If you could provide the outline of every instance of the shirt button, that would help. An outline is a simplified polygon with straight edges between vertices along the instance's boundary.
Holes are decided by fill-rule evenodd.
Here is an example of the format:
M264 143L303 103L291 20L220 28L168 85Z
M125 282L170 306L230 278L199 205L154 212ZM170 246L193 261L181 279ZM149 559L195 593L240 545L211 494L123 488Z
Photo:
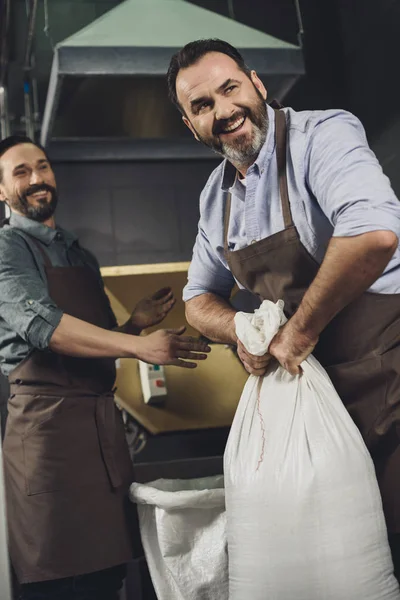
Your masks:
M28 304L31 305L32 305L34 301L32 300L28 300Z
M58 241L62 240L63 238L62 234L60 233L62 232L57 232L55 236L55 239Z
M257 242L256 238L255 240L254 238L251 242L251 244L253 244Z

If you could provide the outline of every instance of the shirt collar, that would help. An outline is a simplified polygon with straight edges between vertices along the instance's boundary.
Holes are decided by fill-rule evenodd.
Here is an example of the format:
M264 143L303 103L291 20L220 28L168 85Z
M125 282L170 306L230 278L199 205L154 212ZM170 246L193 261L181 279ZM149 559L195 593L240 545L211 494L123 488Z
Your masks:
M267 105L268 123L268 127L267 136L265 141L256 160L250 168L255 170L259 173L266 168L269 161L275 149L275 113L274 109ZM221 187L224 191L227 191L235 185L237 170L226 158L223 165L223 175Z
M59 227L55 229L49 227L43 224L16 213L12 212L9 221L10 227L16 228L21 230L48 246L54 241L58 233L62 233L63 238L67 246L70 247L78 239L75 234Z

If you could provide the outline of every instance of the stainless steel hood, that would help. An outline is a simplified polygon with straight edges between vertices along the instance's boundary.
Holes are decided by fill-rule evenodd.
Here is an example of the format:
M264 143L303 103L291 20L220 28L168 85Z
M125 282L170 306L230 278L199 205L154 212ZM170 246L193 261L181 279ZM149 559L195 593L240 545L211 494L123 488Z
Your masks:
M177 110L170 103L167 97L165 76L172 54L191 40L218 37L231 43L239 49L250 67L254 68L269 88L269 97L283 98L285 92L304 71L302 53L300 48L183 0L127 0L82 30L57 45L55 50L42 127L41 141L56 158L108 160L112 159L187 158L215 156L209 150L194 142L182 122Z

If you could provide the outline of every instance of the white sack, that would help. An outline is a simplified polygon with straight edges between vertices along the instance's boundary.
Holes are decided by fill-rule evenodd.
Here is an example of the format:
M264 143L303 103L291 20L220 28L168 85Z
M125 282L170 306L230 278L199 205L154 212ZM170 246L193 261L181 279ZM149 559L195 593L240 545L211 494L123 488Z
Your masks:
M130 489L130 499L138 504L138 510L142 543L152 580L158 600L228 600L228 571L226 541L226 523L223 476L217 476L188 480L158 480L145 485L133 483Z
M263 378L249 376L233 422L224 457L229 563L230 600L400 600L399 588L394 576L381 500L372 460L359 432L339 398L328 376L316 359L311 356L302 365L302 376L292 376L275 362ZM278 329L286 320L283 314L283 302L273 303L265 301L253 316L238 312L235 319L237 335L250 353L264 355Z

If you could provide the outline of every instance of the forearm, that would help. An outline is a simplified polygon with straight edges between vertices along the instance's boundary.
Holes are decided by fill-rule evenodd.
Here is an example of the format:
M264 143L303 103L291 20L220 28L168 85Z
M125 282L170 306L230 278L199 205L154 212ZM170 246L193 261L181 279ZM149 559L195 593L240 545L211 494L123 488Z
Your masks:
M317 275L304 296L298 310L291 320L293 327L311 337L317 337L331 320L347 305L369 288L381 275L391 258L397 247L398 239L391 231L376 231L353 237L332 238L323 261Z
M208 293L197 296L186 302L186 317L190 325L209 339L216 342L232 344L236 344L236 339L234 320L236 312L223 298L211 293Z
M140 338L123 334L119 332L106 330L66 314L64 314L58 326L55 330L51 338L49 346L52 351L62 354L79 357L108 357L112 358L133 357L137 356L138 345L140 345Z

